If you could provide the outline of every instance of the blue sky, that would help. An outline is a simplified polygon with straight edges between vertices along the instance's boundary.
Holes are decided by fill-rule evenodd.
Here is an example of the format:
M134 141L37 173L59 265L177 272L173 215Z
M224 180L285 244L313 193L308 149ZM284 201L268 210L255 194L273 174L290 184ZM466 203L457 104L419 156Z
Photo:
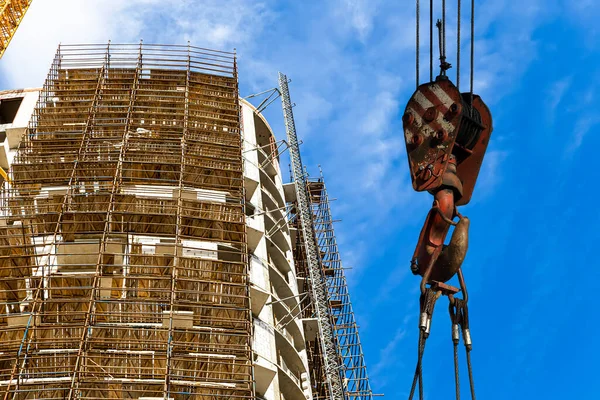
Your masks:
M336 228L350 284L373 390L389 399L406 398L416 359L418 301L418 279L409 272L409 263L421 226L432 201L430 195L413 193L409 179L400 118L414 87L414 2L373 0L314 1L279 1L37 0L0 63L0 88L41 86L58 43L113 42L184 43L227 50L237 47L242 96L271 88L277 85L277 70L292 78L290 87L305 166L315 174L320 163L327 179L334 216L343 220ZM596 1L541 0L478 2L475 88L492 110L495 128L473 200L460 211L471 218L470 250L463 268L470 290L474 372L478 397L490 400L511 398L597 398L600 385L595 373L600 347L597 337L595 282L600 278L597 266L596 239L600 218L593 201L598 190L595 147L599 145L600 116L596 108L600 87L600 29L597 24L600 8ZM445 303L439 304L424 362L426 397L453 397L452 347ZM279 137L284 135L280 103L274 103L265 113ZM467 397L467 375L463 364L463 396ZM455 53L454 40L448 39L448 55ZM467 58L463 58L463 83L467 76ZM448 37L453 38L454 27L448 26ZM467 55L467 36L462 55Z

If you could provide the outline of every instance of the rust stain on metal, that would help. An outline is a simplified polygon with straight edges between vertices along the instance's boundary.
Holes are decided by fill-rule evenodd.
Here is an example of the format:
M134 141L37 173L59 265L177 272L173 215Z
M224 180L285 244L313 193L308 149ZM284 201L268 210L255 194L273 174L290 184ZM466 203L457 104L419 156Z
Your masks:
M467 217L463 217L458 223L453 232L449 245L445 246L434 264L431 276L431 280L442 282L446 282L454 276L464 261L468 248L468 231L470 223L469 219Z
M451 295L453 296L461 291L462 290L458 288L447 284L442 282L432 281L431 284L431 288L435 291L439 291L441 294L446 296Z
M461 118L462 101L460 93L456 87L448 80L438 80L438 81L421 85L412 96L406 108L403 119L403 124L413 188L417 191L432 191L441 186L443 174L449 160L448 156L452 151Z
M478 95L473 95L471 104L471 93L462 94L450 80L439 79L434 82L427 83L419 86L409 101L402 118L407 152L413 187L417 191L427 191L432 192L445 185L444 177L452 156L456 162L455 175L460 178L462 192L456 199L456 205L465 205L470 201L492 131L492 117L488 108ZM460 187L456 183L453 187Z
M457 175L461 178L463 186L463 195L461 199L457 200L457 206L468 204L471 198L488 145L493 129L491 112L478 95L473 95L473 108L480 118L480 124L482 129L479 135L468 147L472 147L469 155L457 164Z

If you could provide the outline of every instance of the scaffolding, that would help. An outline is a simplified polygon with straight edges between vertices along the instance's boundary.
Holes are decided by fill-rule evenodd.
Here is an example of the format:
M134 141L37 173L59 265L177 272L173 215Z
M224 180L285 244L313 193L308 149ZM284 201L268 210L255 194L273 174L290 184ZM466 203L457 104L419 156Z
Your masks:
M0 382L3 398L88 399L156 398L253 399L249 287L236 55L189 46L129 45L110 44L59 46L26 134L10 171L11 184L4 183L0 224Z
M308 184L309 196L312 208L314 229L320 252L320 259L327 286L330 314L333 321L333 330L339 359L342 366L341 370L343 378L345 400L371 400L373 396L369 381L358 330L358 326L356 322L334 230L328 196L323 176L316 179L309 179Z
M331 323L334 343L336 348L336 360L340 366L338 370L341 377L344 400L372 400L374 396L370 384L359 335L359 330L352 307L349 291L336 239L326 186L322 175L318 178L307 178L307 190L312 212L312 222L314 235L319 251L319 261L326 284L328 313ZM321 347L322 336L316 335L313 341L307 341L307 353L310 369L310 375L314 399L331 399L325 372ZM297 203L291 203L290 207L291 213L290 224L297 234L294 254L294 258L298 276L304 282L310 283L310 279L302 235L301 223L297 211ZM314 305L311 299L305 297L302 302L303 318L307 323L315 319Z
M307 332L306 343L306 348L310 380L314 400L329 400L331 397L323 364L321 336L318 332L314 332L310 336ZM297 211L297 203L290 204L290 226L296 237L294 245L294 263L298 279L302 290L307 290L310 283L310 276L307 262L301 223ZM300 300L301 315L304 321L305 331L310 327L311 321L313 326L317 324L313 300L308 296L303 296Z
M27 11L33 0L0 0L0 58L2 57Z

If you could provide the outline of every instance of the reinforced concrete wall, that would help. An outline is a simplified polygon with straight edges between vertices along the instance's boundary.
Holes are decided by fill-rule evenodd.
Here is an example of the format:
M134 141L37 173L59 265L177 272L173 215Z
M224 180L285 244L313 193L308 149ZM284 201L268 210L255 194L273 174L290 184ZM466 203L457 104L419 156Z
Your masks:
M288 223L289 215L284 196L279 159L279 149L284 148L282 142L277 142L266 120L249 103L242 101L244 171L246 204L248 247L250 255L250 287L253 316L253 336L254 366L257 396L270 400L296 400L312 398L308 369L304 331L302 323L301 300L305 295L299 291L293 257L291 232Z

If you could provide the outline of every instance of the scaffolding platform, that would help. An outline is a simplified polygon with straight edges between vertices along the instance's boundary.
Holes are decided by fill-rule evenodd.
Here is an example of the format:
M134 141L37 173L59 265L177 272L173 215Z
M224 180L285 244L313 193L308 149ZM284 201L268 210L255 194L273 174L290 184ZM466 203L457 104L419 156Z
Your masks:
M128 45L100 45L59 46L31 122L10 171L11 184L5 183L1 198L3 212L0 221L0 343L0 392L6 398L105 399L178 398L253 399L250 310L237 71L235 54L188 46Z
M346 400L369 400L373 398L359 335L358 327L353 310L348 287L336 239L327 190L323 176L315 179L308 179L308 189L310 194L313 217L314 229L321 256L321 262L328 292L330 316L333 322L333 328L344 386L344 395Z

